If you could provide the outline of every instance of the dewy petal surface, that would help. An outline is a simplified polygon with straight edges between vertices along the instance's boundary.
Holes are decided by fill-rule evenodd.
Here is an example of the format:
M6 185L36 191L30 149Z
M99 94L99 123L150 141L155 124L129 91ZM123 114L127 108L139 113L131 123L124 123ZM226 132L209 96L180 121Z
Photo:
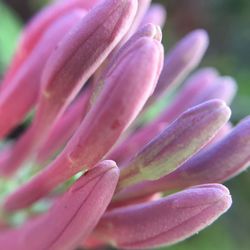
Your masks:
M1 248L12 250L67 250L76 248L81 242L92 231L106 209L112 197L119 177L119 171L114 162L110 161L105 161L100 163L93 169L79 179L53 206L46 214L32 220L19 228L15 230L2 232L0 235L0 240Z
M168 126L165 130L149 143L129 162L121 169L121 175L118 187L118 190L140 182L144 180L156 180L175 170L184 162L199 150L223 127L230 117L231 113L228 107L221 101L214 100L195 107L182 114L178 119Z
M197 186L161 199L157 201L140 204L116 209L106 212L94 232L94 236L98 239L102 240L122 249L150 249L161 246L173 244L186 238L198 232L209 225L228 209L231 205L231 198L229 192L224 186L217 184L210 184L212 185Z
M163 62L163 48L160 42L153 38L150 37L141 39L134 44L125 57L118 61L117 66L106 75L106 77L103 91L95 104L89 112L77 131L67 145L64 150L50 165L10 197L8 208L12 209L24 207L45 195L58 185L66 180L81 170L92 168L97 162L103 158L124 131L138 114L148 98L152 93L158 79Z

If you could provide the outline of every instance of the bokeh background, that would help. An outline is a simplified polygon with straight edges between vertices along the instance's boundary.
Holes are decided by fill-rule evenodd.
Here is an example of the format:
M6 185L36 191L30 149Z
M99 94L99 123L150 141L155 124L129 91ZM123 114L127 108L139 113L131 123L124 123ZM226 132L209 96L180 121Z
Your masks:
M250 114L250 4L249 0L167 0L163 1L153 1L160 2L166 6L168 14L168 20L164 30L164 43L167 50L179 39L191 30L198 28L204 28L210 33L210 47L207 54L202 63L201 67L206 66L211 66L215 67L224 75L230 75L236 78L239 88L237 97L232 105L233 114L232 120L235 124L243 117ZM230 188L234 201L233 206L230 211L211 226L197 235L177 245L166 248L170 250L250 250L250 171L247 171L236 178L225 184ZM42 7L46 2L45 0L0 0L0 78L8 64L16 43L19 34L22 27L38 9Z

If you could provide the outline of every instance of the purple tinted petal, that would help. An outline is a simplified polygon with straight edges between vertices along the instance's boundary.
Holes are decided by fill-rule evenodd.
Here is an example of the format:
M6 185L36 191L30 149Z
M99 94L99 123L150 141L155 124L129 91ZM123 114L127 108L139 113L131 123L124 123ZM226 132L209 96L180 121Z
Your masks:
M152 248L172 244L185 239L198 232L213 222L231 206L231 198L229 192L224 186L217 184L210 184L212 185L197 186L156 201L112 210L104 215L94 232L96 237L119 248L126 249L141 249Z
M160 134L149 143L133 158L122 168L120 180L118 185L118 189L122 189L126 187L137 183L143 180L156 180L175 170L184 162L204 146L219 130L228 120L231 113L228 107L223 102L214 100L195 107L185 112L175 121L171 124Z
M129 28L133 20L137 6L137 2L132 0L106 0L91 10L74 28L71 32L67 34L59 44L47 63L42 78L42 89L37 111L35 118L30 128L18 141L13 147L9 160L1 166L2 173L7 174L11 174L39 148L50 128L52 122L54 122L59 118L87 80L91 76L121 39Z
M117 65L114 70L108 73L105 80L104 89L93 108L89 111L86 117L78 129L61 154L45 169L25 185L16 191L8 200L8 208L14 209L26 206L45 195L58 185L65 181L73 175L82 170L92 168L97 162L103 158L120 136L138 114L153 90L158 79L160 70L162 66L163 52L163 48L159 41L149 37L141 39L134 44L130 51Z
M42 250L46 249L55 250L66 250L75 248L90 234L106 209L112 197L119 177L119 171L114 162L110 161L105 161L100 163L97 167L90 171L78 180L53 206L46 214L34 219L17 229L12 231L8 231L0 233L0 244L4 249L13 250Z

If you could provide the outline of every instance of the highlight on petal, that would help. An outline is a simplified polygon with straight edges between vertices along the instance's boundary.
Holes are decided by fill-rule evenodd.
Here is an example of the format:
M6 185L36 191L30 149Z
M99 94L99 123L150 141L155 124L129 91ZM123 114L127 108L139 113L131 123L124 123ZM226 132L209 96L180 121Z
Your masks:
M97 238L118 248L127 249L151 249L156 247L169 245L185 239L198 232L215 221L221 215L228 210L231 205L231 198L228 190L223 186L219 184L213 184L209 185L197 186L158 200L158 201L134 205L107 211L100 221L93 234Z
M76 248L84 238L85 240L94 228L105 211L113 195L119 176L119 171L114 162L110 161L105 161L98 164L95 168L84 175L59 199L56 202L50 210L45 214L33 219L19 228L8 231L1 232L0 237L0 244L4 249L13 250L42 250L46 249L55 250L67 250Z
M221 101L214 100L195 107L187 111L171 124L160 134L143 148L139 153L126 164L122 166L121 175L118 186L118 190L123 189L127 187L138 183L144 180L156 180L177 169L184 162L192 156L213 138L216 133L223 127L230 117L231 113L229 108Z
M63 151L49 166L10 196L7 203L8 209L15 209L24 207L29 205L33 202L47 194L58 185L80 171L86 169L92 168L96 163L102 159L141 110L149 96L153 91L159 76L160 71L163 63L163 47L159 41L150 37L140 39L134 44L125 57L118 61L116 67L107 74L105 81L104 88L96 103L89 112L80 126Z
M88 79L102 63L122 38L132 23L137 7L137 2L132 0L125 0L121 1L115 0L106 0L91 10L81 21L77 23L73 30L65 36L59 44L47 63L42 78L42 89L36 114L31 127L18 141L13 147L8 161L4 162L0 167L2 174L8 175L13 174L22 163L30 157L32 157L34 152L38 149L49 130L52 123L56 121L60 117L67 107L77 94Z

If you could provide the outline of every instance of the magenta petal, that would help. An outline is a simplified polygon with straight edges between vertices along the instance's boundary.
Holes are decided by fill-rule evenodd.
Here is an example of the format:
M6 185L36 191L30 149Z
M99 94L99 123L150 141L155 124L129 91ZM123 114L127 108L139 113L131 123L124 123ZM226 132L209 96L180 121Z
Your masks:
M140 39L134 44L125 57L121 59L113 70L106 75L105 82L103 91L96 103L89 112L80 126L61 154L46 168L40 173L19 189L8 199L8 209L12 209L24 207L47 194L54 188L81 170L91 168L99 161L103 158L124 131L138 114L148 98L153 91L159 76L159 73L162 66L163 52L163 48L159 41L149 37Z
M149 99L150 103L154 101L166 93L169 88L181 82L200 62L207 48L208 44L208 37L207 33L203 30L197 30L190 33L179 42L166 56L163 71L154 93L150 100Z
M104 161L79 179L53 206L47 213L27 223L16 230L4 232L0 233L0 244L4 249L13 250L64 250L73 249L79 245L83 239L86 239L96 225L109 204L115 189L119 176L119 171L114 162L110 161Z
M84 0L72 0L70 1L61 1L47 6L34 17L31 20L25 28L22 34L17 50L6 74L2 85L1 90L8 86L9 86L11 78L13 77L18 69L22 64L30 55L36 45L44 34L48 27L52 24L59 18L65 15L70 13L76 9L81 8L82 12L92 7L98 0L94 0L88 1ZM56 36L50 36L55 38Z
M249 150L250 144L250 118L247 118L237 125L228 135L218 142L195 156L188 161L179 169L171 175L166 176L165 182L169 183L169 187L175 188L180 187L186 187L191 185L195 185L203 183L219 182L223 182L229 179L243 171L249 166L250 162L250 154Z
M0 138L6 135L12 129L20 123L37 102L41 83L41 76L45 65L50 55L58 43L73 26L83 17L84 13L79 10L75 10L61 17L49 26L35 46L27 59L17 70L6 87L2 87L0 94Z
M144 180L155 180L160 178L173 171L183 164L183 163L192 156L213 138L216 133L222 128L228 120L231 114L230 110L223 102L214 100L195 107L187 111L171 124L160 134L150 142L126 164L122 167L121 174L118 186L118 190L138 183Z
M147 124L138 131L127 138L117 146L113 149L107 157L107 159L112 159L116 161L119 165L124 162L128 160L139 151L139 149L149 142L165 128L167 124L173 121L187 109L197 104L197 98L201 97L202 93L207 94L207 90L214 85L217 78L217 72L212 69L203 69L194 74L187 82L184 87L181 91L179 95L174 99L173 103L162 112L156 119L151 122Z
M250 165L250 155L249 151L250 143L250 118L247 118L238 125L226 136L222 139L204 149L185 163L175 171L156 181L147 182L141 183L127 190L119 195L119 199L129 199L137 197L143 197L157 192L166 191L171 191L206 183L223 182L229 179L243 171Z
M87 91L80 95L77 99L66 111L63 115L51 128L46 140L42 146L37 154L36 161L40 164L44 164L58 149L62 148L75 132L87 113L87 106L89 98L90 92L88 89Z
M133 24L130 29L128 34L126 36L124 40L126 41L126 39L130 38L130 36L134 34L141 22L149 7L151 3L151 0L137 0L138 4L138 8L137 11Z
M65 36L47 62L42 79L42 88L37 111L31 127L18 141L13 147L8 161L4 163L1 169L3 174L11 174L38 149L49 130L52 122L54 122L59 118L87 80L101 64L121 39L129 28L133 20L137 7L137 2L132 0L106 0L91 10L81 21L77 23L73 30Z
M197 186L156 201L133 206L115 209L105 213L104 217L101 220L94 232L94 235L105 242L109 243L116 247L124 249L142 249L153 248L166 245L170 245L193 235L212 223L231 206L231 198L229 192L224 186L217 184L210 184L212 185Z

